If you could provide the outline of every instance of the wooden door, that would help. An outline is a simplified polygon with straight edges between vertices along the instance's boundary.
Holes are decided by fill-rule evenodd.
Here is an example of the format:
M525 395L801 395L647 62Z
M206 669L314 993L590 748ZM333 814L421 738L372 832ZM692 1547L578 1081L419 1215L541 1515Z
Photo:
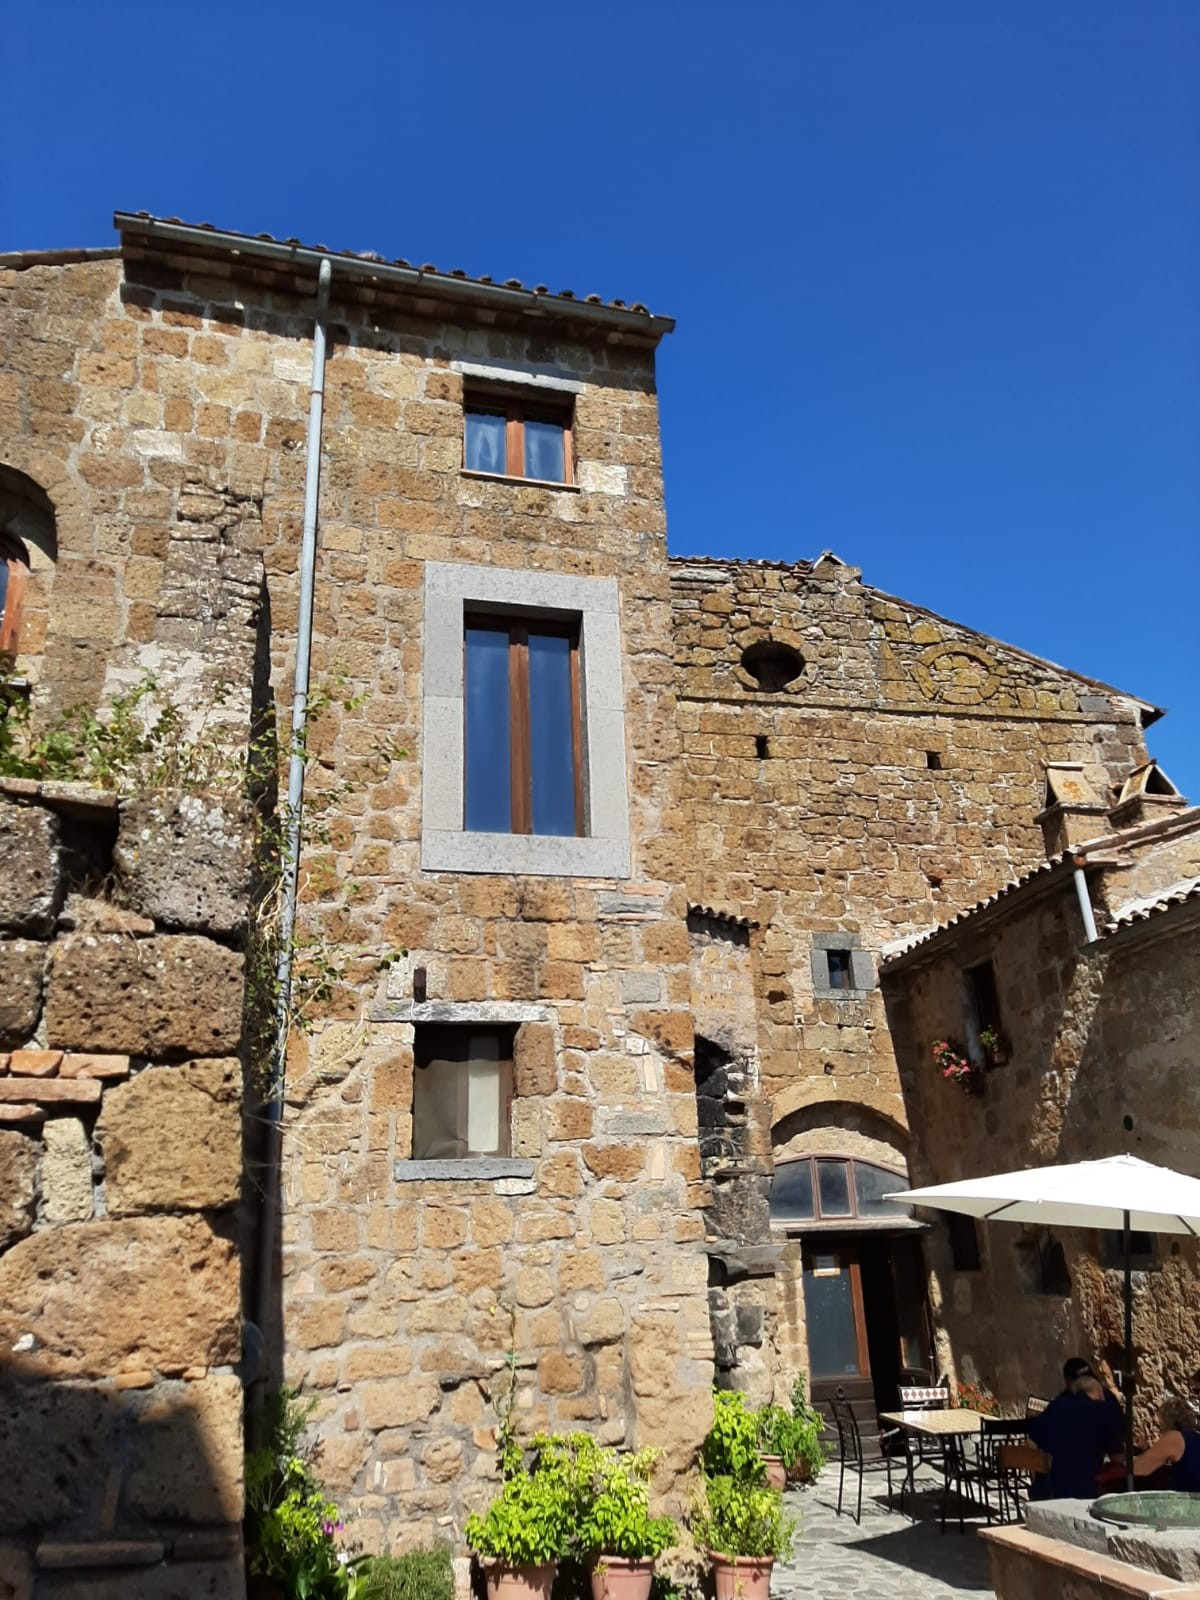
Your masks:
M878 1433L868 1344L858 1247L852 1243L809 1241L804 1244L803 1278L812 1399L824 1409L839 1387L853 1404L865 1446Z

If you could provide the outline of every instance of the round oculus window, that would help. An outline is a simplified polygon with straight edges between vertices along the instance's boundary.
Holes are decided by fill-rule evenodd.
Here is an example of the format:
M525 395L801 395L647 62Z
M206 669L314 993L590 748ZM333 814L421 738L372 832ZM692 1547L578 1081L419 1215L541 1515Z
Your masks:
M764 692L779 692L787 688L799 678L805 666L804 658L797 650L781 642L767 639L751 645L741 654L741 666Z

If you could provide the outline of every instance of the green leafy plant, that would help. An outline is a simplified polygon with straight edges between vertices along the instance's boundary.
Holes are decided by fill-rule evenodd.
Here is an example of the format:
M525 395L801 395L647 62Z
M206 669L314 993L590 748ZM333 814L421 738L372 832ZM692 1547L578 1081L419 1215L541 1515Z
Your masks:
M706 1478L730 1477L742 1482L761 1485L765 1483L765 1469L760 1451L760 1433L758 1417L748 1406L744 1395L738 1392L717 1390L714 1394L714 1422L703 1443L701 1454L702 1468Z
M790 1410L774 1404L768 1404L757 1412L758 1426L758 1448L764 1456L780 1457L787 1468L793 1467L798 1457L799 1449L799 1427Z
M989 1067L993 1068L1005 1065L1009 1060L1011 1053L1011 1046L1007 1036L998 1028L988 1027L980 1030L979 1041Z
M784 1513L781 1493L763 1485L723 1475L706 1479L694 1505L690 1521L693 1535L700 1546L726 1557L781 1557L789 1551L794 1539L795 1521Z
M790 1467L802 1469L809 1478L815 1477L825 1463L827 1457L822 1438L826 1426L823 1418L808 1399L806 1375L799 1371L793 1382L791 1397L792 1414L796 1429L795 1438L796 1456Z
M649 1503L649 1483L660 1452L647 1448L625 1455L601 1446L588 1434L572 1434L567 1442L573 1461L571 1474L573 1491L572 1520L575 1548L584 1560L605 1555L634 1560L652 1560L675 1543L678 1531L671 1517L651 1517Z
M268 1398L265 1409L264 1443L247 1455L245 1471L247 1569L250 1575L280 1584L288 1600L377 1600L381 1593L365 1567L368 1557L352 1556L340 1547L337 1536L344 1530L340 1512L319 1485L303 1435L316 1401L303 1402L295 1391L283 1389Z
M431 1548L412 1550L397 1557L376 1555L366 1563L365 1571L379 1600L453 1600L454 1580L450 1546L443 1545Z
M562 1437L538 1434L530 1440L528 1465L518 1443L509 1434L503 1450L503 1486L484 1514L471 1513L464 1528L466 1541L477 1556L511 1567L544 1565L558 1561L570 1551L574 1500L574 1467L568 1444Z

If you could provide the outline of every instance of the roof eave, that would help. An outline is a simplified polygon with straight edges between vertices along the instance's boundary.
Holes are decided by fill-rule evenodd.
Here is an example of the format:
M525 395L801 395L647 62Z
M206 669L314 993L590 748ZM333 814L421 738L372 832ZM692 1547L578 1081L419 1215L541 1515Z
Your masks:
M581 323L606 333L632 336L656 344L676 326L672 318L520 288L497 285L335 251L120 211L114 213L114 225L121 234L238 258L266 260L313 274L314 282L322 261L329 260L337 276L361 282L390 285L432 299L545 319L552 318Z

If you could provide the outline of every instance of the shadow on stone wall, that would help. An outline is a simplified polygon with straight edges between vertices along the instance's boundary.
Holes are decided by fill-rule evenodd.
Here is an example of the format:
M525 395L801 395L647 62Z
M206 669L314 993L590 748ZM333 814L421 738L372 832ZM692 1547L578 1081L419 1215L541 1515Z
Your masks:
M19 1356L7 1359L0 1377L0 1600L189 1600L237 1600L244 1593L241 1556L240 1383L234 1376L208 1376L197 1381L161 1380L146 1387L126 1387L122 1377L102 1382L55 1380Z

